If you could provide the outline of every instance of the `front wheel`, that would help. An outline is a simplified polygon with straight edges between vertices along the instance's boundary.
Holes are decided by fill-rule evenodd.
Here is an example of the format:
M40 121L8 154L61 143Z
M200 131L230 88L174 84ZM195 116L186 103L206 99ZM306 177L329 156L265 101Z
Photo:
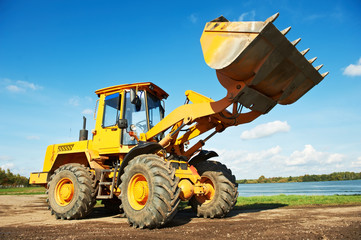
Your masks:
M196 211L198 217L211 218L220 218L224 217L231 211L235 204L238 196L237 185L235 178L230 169L229 169L224 165L216 161L203 161L197 163L194 165L198 172L201 177L201 182L207 187L208 193L204 195L196 196L196 195L191 198L189 202L195 212Z
M121 177L121 198L124 211L129 223L135 227L144 228L153 228L160 227L164 225L173 218L176 213L178 205L180 201L179 195L180 191L178 184L179 179L175 175L175 169L171 168L170 164L157 155L151 154L146 155L140 155L131 160L125 169L124 173Z
M57 218L66 219L78 219L83 218L91 212L95 204L93 181L90 173L87 168L79 164L66 164L57 169L51 177L48 186L47 193L48 197L47 201L52 214Z

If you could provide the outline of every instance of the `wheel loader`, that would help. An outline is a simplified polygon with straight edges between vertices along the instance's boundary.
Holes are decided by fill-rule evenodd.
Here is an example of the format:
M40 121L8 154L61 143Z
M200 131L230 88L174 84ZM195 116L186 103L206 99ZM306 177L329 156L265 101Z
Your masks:
M215 72L220 83L227 91L226 96L217 101L190 90L185 92L186 102L166 116L164 114L164 100L168 97L167 93L155 84L148 82L117 85L95 91L99 98L96 103L95 120L95 129L91 131L92 139L88 140L85 118L78 141L47 146L42 172L31 173L30 183L42 185L46 188L47 200L51 213L58 219L78 219L86 217L92 210L97 200L102 200L105 206L125 215L132 226L142 228L158 228L163 226L175 216L180 201L187 201L198 217L213 218L223 218L231 211L237 200L238 193L235 177L225 165L210 159L218 156L216 152L203 149L206 141L216 134L223 132L226 128L250 122L267 113L277 104L285 105L294 103L327 75L317 72L322 66L313 67L315 58L308 60L304 56L308 50L300 52L295 47L300 39L291 42L284 36L291 28L280 31L272 24L279 15L275 14L265 21L239 22L231 22L222 16L206 24L200 40L205 61ZM193 146L189 141L193 139Z

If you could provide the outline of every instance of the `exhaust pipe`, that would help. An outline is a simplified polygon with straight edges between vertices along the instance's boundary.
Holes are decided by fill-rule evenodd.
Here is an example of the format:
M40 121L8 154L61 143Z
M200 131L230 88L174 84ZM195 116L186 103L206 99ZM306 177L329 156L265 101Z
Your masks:
M88 140L88 130L86 130L86 118L87 117L83 116L83 129L80 130L79 137L79 141Z

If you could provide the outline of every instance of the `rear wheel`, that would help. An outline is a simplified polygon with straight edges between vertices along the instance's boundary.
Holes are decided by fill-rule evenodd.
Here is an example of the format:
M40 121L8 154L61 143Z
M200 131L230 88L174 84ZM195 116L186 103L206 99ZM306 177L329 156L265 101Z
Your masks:
M221 218L226 216L234 206L237 200L238 194L237 187L237 183L235 182L235 178L230 169L229 169L224 165L218 162L214 161L203 161L197 163L194 165L198 172L201 177L201 183L205 184L208 191L208 193L204 195L198 196L193 196L190 200L190 204L193 210L197 212L197 217L214 218Z
M48 197L47 201L52 214L57 218L66 219L78 219L86 217L92 210L96 202L93 196L95 191L93 187L93 180L91 174L87 168L79 164L66 164L57 169L51 177L48 186L47 193Z
M180 201L179 195L180 191L178 184L179 179L175 175L175 169L171 168L170 164L157 155L150 154L148 155L140 155L131 160L126 168L125 167L124 173L121 177L121 195L122 205L129 222L133 227L146 228L153 228L160 227L164 225L173 218L177 211L177 207Z

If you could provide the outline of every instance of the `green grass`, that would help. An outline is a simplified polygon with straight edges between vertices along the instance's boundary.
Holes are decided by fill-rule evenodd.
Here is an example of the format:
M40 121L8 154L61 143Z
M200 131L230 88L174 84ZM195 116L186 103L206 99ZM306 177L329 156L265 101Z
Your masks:
M288 195L280 194L282 195L267 196L245 197L238 197L235 209L241 210L260 209L270 209L283 207L290 206L306 206L329 205L345 205L350 204L361 205L361 195L332 195L328 196L324 195L317 196L297 195ZM180 209L187 209L191 207L188 206L188 202L181 202L179 206Z
M22 188L0 188L0 195L27 195L44 194L45 192L45 188L43 187L26 187Z
M294 206L317 205L334 205L357 204L361 204L361 195L322 195L318 196L296 195L285 195L281 194L283 195L267 196L243 197L238 197L236 205L236 209L265 209L281 207L288 206Z

